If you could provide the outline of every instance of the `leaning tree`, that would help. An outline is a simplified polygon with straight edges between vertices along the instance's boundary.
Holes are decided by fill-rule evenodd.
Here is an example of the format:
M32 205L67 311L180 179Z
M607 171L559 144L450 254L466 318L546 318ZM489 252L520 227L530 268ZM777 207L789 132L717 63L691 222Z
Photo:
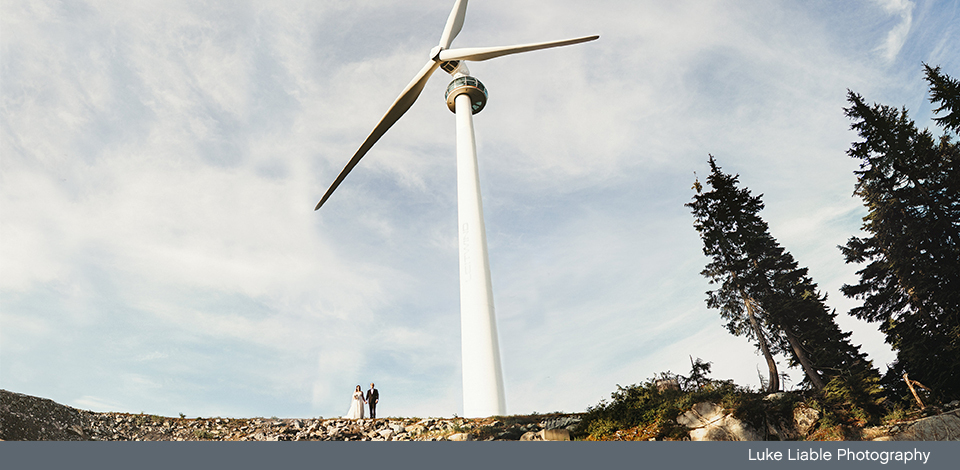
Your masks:
M709 192L696 181L693 201L687 204L695 218L694 226L700 234L704 244L703 253L712 259L701 273L720 287L707 293L707 307L719 309L731 333L751 338L766 358L770 374L767 391L776 391L778 387L774 354L784 354L790 361L790 365L801 367L805 375L804 382L820 391L833 382L853 393L867 396L872 394L878 374L864 354L849 341L850 333L841 331L835 320L836 313L825 305L826 296L819 292L817 285L770 233L767 224L758 214L763 208L762 196L752 196L748 188L738 188L738 176L723 173L711 155L709 161L711 171L706 181Z

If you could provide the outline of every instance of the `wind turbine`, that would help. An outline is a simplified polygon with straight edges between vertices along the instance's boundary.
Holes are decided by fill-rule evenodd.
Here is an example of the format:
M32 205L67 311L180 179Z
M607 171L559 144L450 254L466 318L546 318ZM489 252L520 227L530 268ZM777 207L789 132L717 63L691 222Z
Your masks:
M445 97L449 109L456 114L459 247L460 262L461 332L463 391L463 412L465 417L482 417L506 414L506 408L498 341L479 181L473 120L472 116L482 110L487 100L487 92L482 83L470 75L463 61L482 61L506 55L581 43L594 40L600 36L591 36L572 39L510 46L450 49L451 44L462 28L468 0L456 0L445 26L438 45L431 50L428 61L390 107L317 204L315 210L319 210L347 175L382 136L415 102L432 74L440 67L455 78L448 86Z

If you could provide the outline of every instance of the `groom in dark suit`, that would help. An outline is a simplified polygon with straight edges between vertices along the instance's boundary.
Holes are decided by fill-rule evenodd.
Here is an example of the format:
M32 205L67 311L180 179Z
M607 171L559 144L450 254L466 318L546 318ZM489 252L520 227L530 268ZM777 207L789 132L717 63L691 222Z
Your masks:
M370 388L366 394L366 400L369 406L369 415L370 419L376 419L376 407L379 400L379 392L375 387L374 383L370 383Z

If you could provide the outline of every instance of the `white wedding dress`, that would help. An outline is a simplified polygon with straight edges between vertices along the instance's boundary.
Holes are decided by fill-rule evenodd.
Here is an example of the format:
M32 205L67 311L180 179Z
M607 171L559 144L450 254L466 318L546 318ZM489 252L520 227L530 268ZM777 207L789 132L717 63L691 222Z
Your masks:
M358 391L353 394L350 408L348 412L344 417L348 419L364 419L364 396L362 391Z

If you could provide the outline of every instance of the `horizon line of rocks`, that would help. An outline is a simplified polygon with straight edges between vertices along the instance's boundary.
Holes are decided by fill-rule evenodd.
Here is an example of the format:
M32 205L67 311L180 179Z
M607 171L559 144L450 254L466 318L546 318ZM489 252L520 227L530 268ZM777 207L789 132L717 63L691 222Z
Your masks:
M319 418L253 418L249 419L227 418L168 418L146 414L102 413L87 412L82 426L74 425L68 430L85 440L126 441L146 440L154 441L220 440L233 441L450 441L495 440L535 441L540 440L571 440L571 435L581 418L573 416L562 416L534 422L524 422L520 419L462 418L381 418L375 419Z

